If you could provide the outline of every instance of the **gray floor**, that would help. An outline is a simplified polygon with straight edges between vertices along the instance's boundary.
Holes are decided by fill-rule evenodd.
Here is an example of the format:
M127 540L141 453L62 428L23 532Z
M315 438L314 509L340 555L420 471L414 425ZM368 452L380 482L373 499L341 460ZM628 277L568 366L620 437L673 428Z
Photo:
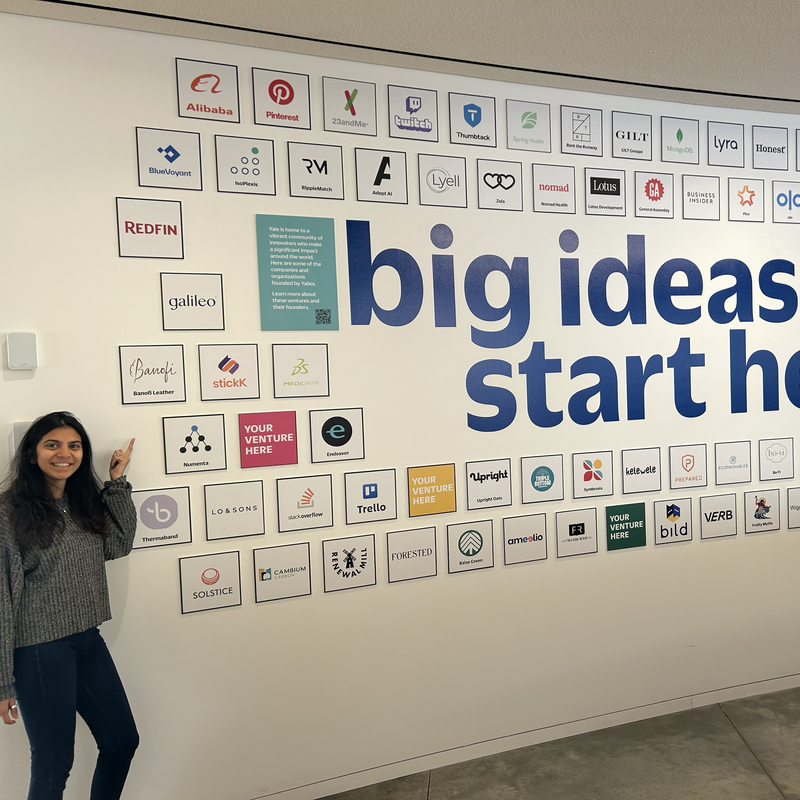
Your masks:
M800 800L800 689L792 689L710 706L547 743L421 773L332 796L341 800L603 800Z

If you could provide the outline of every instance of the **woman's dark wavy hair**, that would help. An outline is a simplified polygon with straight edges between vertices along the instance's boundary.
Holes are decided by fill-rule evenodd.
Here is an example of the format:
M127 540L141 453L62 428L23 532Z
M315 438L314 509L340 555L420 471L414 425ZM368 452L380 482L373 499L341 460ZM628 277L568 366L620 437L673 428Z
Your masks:
M10 467L8 476L4 482L2 500L9 505L12 533L21 548L47 548L52 544L56 535L64 529L63 513L56 504L37 461L37 446L47 433L55 429L71 427L79 434L82 442L82 460L78 469L66 481L65 496L71 517L86 530L94 532L105 539L107 527L101 499L102 485L93 467L91 443L84 427L76 417L68 412L51 412L35 420L22 439Z

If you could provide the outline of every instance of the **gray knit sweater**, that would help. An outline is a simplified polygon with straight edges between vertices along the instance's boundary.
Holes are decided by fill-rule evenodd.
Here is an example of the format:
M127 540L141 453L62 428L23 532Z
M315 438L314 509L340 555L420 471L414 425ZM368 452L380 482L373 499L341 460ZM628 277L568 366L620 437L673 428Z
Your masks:
M65 527L49 548L20 550L10 530L8 505L0 502L0 700L13 697L14 648L51 641L92 628L111 618L105 561L125 556L131 551L137 523L135 508L131 498L131 486L123 476L113 481L107 481L102 496L108 524L108 535L105 541L98 535L84 530L70 517L65 498L57 501L65 516Z

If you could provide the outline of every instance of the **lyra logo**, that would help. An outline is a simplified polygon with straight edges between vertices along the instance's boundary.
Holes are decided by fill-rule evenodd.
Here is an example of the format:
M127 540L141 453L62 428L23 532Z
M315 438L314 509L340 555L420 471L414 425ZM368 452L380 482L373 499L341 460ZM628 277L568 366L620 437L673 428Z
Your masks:
M480 552L483 546L483 539L480 533L475 530L466 530L460 537L458 541L458 549L465 557L471 557Z

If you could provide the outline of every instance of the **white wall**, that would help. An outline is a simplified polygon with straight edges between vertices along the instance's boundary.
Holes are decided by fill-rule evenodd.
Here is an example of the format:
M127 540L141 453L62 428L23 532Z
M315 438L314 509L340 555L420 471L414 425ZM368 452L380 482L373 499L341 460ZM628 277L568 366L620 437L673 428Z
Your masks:
M670 257L692 258L707 278L711 264L723 257L740 257L755 273L768 258L794 259L793 225L683 222L634 218L596 220L531 213L530 163L575 163L579 177L587 160L559 154L557 138L550 156L504 150L502 97L630 110L660 114L784 126L794 135L797 117L583 95L381 66L368 68L302 55L3 15L0 47L7 84L6 119L14 121L2 152L3 333L33 329L39 338L40 366L34 375L2 369L4 426L59 407L74 410L93 431L100 462L132 435L138 439L131 479L138 488L191 485L195 535L194 544L138 552L109 568L115 620L103 627L128 688L143 738L127 791L132 798L318 797L352 786L629 718L685 707L718 690L734 693L796 683L798 598L793 570L800 544L787 526L785 482L780 482L782 531L707 542L699 539L699 496L728 490L668 491L642 496L652 516L652 500L692 495L696 531L692 543L611 553L556 560L555 511L586 507L586 500L531 507L518 502L520 456L608 449L615 451L615 496L597 501L601 539L603 505L620 501L619 450L660 445L665 468L668 445L695 442L716 442L792 435L796 412L781 388L781 411L761 413L757 380L750 389L751 414L731 415L728 396L727 327L747 328L748 348L772 349L782 366L794 351L791 323L719 326L707 319L679 330L659 320L650 301L648 326L605 328L587 318L578 330L562 329L558 302L558 233L573 226L581 236L580 258L585 270L606 255L624 259L627 234L645 234L649 274ZM469 343L470 317L459 293L459 327L433 329L429 294L421 316L407 328L349 326L345 221L370 219L374 251L398 246L416 255L429 289L430 226L445 221L454 231L457 274L482 252L530 258L533 317L526 339L509 350L485 351ZM258 314L254 216L258 212L335 218L341 329L329 335L333 394L326 400L275 401L270 395L270 342L319 341L318 334L261 333ZM650 385L646 421L536 428L526 419L524 381L515 368L538 339L563 362L564 374L551 380L551 408L565 408L570 394L591 381L568 381L568 365L585 354L606 355L621 371L626 354L672 354L683 335L706 355L706 367L696 372L694 397L708 402L706 414L690 421L675 413L668 370ZM438 145L409 144L409 207L355 203L353 147L406 147L382 133L376 140L321 132L321 75L373 80L377 85L381 121L388 82L439 89L441 137ZM186 407L120 406L117 345L178 342L186 344L188 396ZM183 200L187 260L175 262L118 258L114 200L119 195ZM197 194L138 187L134 131L136 125L201 131L206 190ZM175 56L239 65L243 123L239 126L177 118L173 68ZM223 272L228 326L223 335L161 331L159 271ZM162 415L224 412L228 420L228 472L177 476L163 474ZM260 401L200 403L195 344L215 341L260 343L263 393ZM213 134L271 137L276 143L279 195L265 199L214 192ZM269 532L256 540L204 541L203 484L255 478L264 478ZM249 68L256 65L312 74L313 131L300 132L252 126ZM181 616L177 558L235 548L242 551L243 606ZM289 408L298 410L299 466L240 471L234 427L237 413ZM291 541L311 541L313 596L260 605L252 603L251 549ZM347 201L288 198L285 141L333 141L344 146ZM276 477L333 473L336 527L281 537L274 526ZM513 426L489 435L468 429L465 414L491 411L470 401L463 388L468 367L487 357L511 362L518 412ZM347 465L310 464L307 410L364 406L367 459ZM324 595L320 540L359 533L377 534L378 586ZM400 513L397 522L344 527L342 475L351 470L397 468ZM498 96L500 148L490 152L448 143L445 98L450 90ZM416 152L454 154L468 159L469 210L422 208L416 202ZM436 524L440 575L407 584L386 584L385 531ZM406 466L455 461L460 511L411 521L404 511ZM523 160L526 211L515 215L476 209L475 158ZM447 575L445 525L489 517L495 521L495 568L466 575ZM511 457L516 498L510 508L468 513L464 499L465 461ZM504 568L499 530L503 516L546 511L551 556L544 562ZM11 799L25 796L27 744L19 726L2 732L0 766ZM91 766L88 737L83 733L68 797L82 796ZM701 166L681 171L756 177L749 154L745 172ZM605 158L588 164L628 170L651 167Z

